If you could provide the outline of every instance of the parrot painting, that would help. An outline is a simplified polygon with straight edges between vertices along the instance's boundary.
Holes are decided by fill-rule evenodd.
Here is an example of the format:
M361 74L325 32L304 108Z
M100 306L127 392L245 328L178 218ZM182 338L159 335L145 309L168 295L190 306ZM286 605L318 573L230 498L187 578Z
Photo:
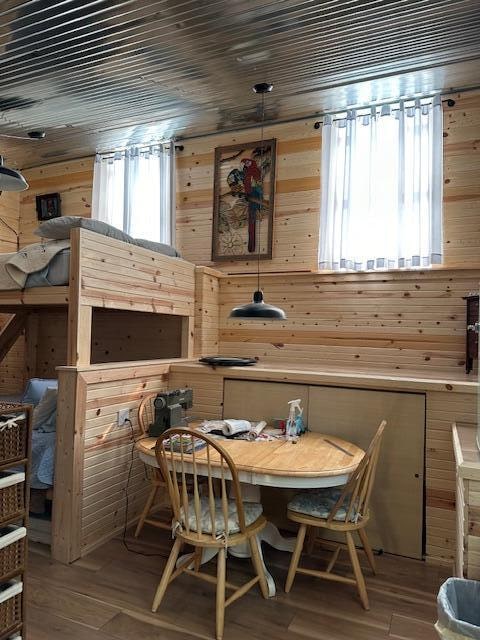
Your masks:
M263 200L263 189L261 171L255 160L249 158L245 158L241 160L243 179L243 186L248 208L248 250L251 254L256 251L256 230L257 214L261 211Z

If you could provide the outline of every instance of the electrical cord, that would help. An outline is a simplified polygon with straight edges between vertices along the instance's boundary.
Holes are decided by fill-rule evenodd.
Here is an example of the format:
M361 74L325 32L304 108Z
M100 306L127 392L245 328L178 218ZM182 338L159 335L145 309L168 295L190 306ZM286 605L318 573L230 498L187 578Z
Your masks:
M147 557L162 557L166 559L167 555L162 553L148 553L137 550L130 547L127 538L128 519L129 501L129 489L135 456L135 437L133 425L130 419L126 418L124 422L129 424L131 433L131 441L132 445L131 450L131 455L125 488L125 496L126 500L123 532L122 539L123 546L131 553Z

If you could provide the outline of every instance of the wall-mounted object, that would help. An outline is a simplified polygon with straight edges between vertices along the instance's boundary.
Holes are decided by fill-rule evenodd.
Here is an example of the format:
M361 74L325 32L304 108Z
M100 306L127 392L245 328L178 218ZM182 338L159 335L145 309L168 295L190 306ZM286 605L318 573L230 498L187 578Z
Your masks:
M60 195L56 192L51 194L45 194L36 196L36 204L37 218L40 222L61 216L61 204Z
M470 293L463 298L466 302L466 349L465 360L466 374L470 373L473 368L474 360L478 359L479 337L479 297L478 293Z
M270 139L215 148L214 193L212 261L225 261L253 259L270 259L272 255L273 217L275 186L276 139Z

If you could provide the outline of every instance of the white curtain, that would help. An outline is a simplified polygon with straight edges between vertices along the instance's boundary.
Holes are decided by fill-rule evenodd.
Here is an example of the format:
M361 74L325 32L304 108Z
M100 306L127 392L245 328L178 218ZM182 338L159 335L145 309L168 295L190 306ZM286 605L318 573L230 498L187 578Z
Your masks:
M443 121L440 97L423 104L418 100L410 105L403 103L373 108L368 112L350 110L344 118L325 117L322 132L322 169L319 268L335 270L362 270L425 267L442 262L442 243Z
M168 146L159 144L131 147L125 150L108 154L97 154L94 166L92 209L92 216L116 227L135 237L171 244L172 240L173 213L172 188L174 172L174 143Z

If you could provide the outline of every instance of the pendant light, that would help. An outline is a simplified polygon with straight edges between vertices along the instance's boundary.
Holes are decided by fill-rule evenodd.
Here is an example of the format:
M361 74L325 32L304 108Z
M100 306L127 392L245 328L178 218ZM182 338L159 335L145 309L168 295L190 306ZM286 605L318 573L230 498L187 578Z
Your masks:
M22 191L28 189L28 184L22 174L18 171L5 166L4 165L4 160L3 156L0 156L0 192L5 191Z
M284 310L264 302L263 293L260 287L260 221L257 216L257 222L256 226L257 230L257 289L253 294L253 302L233 308L229 317L237 319L260 319L283 320L287 318ZM264 170L263 166L264 154L264 130L265 110L264 106L265 100L265 94L272 91L274 85L267 83L260 83L253 86L253 90L256 94L260 94L262 99L261 106L261 147L260 145L261 159L260 170L262 189L262 202L263 200L263 186Z

